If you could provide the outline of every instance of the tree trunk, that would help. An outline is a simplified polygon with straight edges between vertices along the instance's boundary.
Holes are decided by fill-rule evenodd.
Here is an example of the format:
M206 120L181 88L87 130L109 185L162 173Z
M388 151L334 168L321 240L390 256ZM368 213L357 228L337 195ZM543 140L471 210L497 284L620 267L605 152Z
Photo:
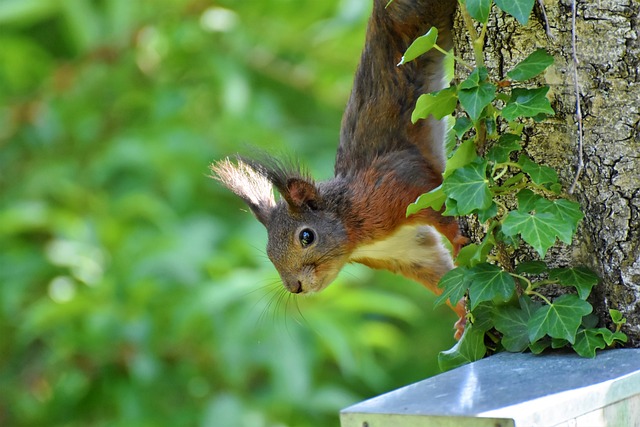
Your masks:
M585 216L573 246L551 250L546 258L556 265L584 265L597 272L603 281L594 289L592 303L603 324L610 326L608 309L618 309L628 320L622 331L628 334L632 346L640 347L640 31L640 3L628 0L577 1L576 40L577 73L582 115L584 168L577 181L573 196L581 205ZM488 27L485 49L488 72L503 79L510 69L537 48L544 48L555 57L555 62L539 81L551 87L549 95L557 115L541 123L533 124L526 132L526 151L534 160L556 168L566 189L572 186L579 163L579 141L572 45L572 2L568 0L557 1L545 0L545 7L551 39L545 31L545 21L540 5L536 4L527 26L522 26L494 6ZM461 18L457 22L456 53L472 62L472 53ZM471 234L478 233L478 227L471 225Z

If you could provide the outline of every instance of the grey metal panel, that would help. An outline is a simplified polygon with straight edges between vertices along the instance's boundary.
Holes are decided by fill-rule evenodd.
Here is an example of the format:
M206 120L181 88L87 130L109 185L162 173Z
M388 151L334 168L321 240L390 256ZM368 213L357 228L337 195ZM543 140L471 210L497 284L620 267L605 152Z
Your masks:
M478 426L481 418L489 418L496 424L506 426L509 420L516 425L554 425L640 393L640 349L617 349L599 353L595 359L586 359L573 354L558 353L542 355L502 353L385 394L352 406L343 410L341 415L342 427L362 427L365 421L370 427L406 425L397 421L399 416L423 417L424 423L405 424L409 426L446 426L455 424L442 424L448 419L454 419L457 426ZM395 415L395 424L378 424L376 416Z

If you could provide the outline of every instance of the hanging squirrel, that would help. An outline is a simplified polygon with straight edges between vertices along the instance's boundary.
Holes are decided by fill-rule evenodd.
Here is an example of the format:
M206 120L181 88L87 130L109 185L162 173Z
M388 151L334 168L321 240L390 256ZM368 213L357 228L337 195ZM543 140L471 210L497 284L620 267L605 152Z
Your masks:
M458 0L395 0L387 6L388 0L374 0L373 12L368 24L365 45L355 76L353 88L341 123L340 142L336 155L335 176L327 181L317 183L297 166L270 156L257 160L240 157L218 161L211 166L213 176L244 200L268 232L267 254L277 269L286 289L294 294L320 292L333 281L346 263L355 262L377 269L386 269L421 283L436 293L442 293L437 284L441 276L454 267L451 255L442 243L440 233L450 241L456 254L465 241L455 220L429 208L406 218L406 207L420 195L440 185L445 164L443 123L432 118L412 124L410 118L418 95L444 88L443 54L433 50L402 66L397 66L404 52L413 40L435 26L439 32L438 45L448 50L452 45L452 17ZM458 339L464 329L465 309L462 301L454 309L461 318L456 324ZM282 197L277 202L273 196L273 186Z

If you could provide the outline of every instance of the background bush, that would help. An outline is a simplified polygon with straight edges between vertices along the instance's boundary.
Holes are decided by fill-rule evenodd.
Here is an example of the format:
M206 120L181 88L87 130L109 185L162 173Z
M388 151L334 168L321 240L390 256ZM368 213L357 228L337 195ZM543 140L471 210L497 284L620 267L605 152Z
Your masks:
M276 273L264 254L266 232L235 197L207 177L209 162L253 145L296 155L319 177L331 176L341 114L360 52L370 3L362 0L293 1L117 0L3 0L0 9L0 424L15 426L337 426L338 411L345 406L436 373L436 352L450 347L454 315L444 308L433 311L432 296L418 284L356 266L348 268L329 289L316 297L294 298L283 292Z

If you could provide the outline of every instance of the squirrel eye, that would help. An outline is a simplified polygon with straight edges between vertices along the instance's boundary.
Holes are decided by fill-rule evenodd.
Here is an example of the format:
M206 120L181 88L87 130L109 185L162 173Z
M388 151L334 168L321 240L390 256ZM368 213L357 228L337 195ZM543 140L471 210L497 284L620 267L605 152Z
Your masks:
M313 230L306 228L300 232L299 236L299 240L303 248L307 247L312 244L315 240L315 234Z

